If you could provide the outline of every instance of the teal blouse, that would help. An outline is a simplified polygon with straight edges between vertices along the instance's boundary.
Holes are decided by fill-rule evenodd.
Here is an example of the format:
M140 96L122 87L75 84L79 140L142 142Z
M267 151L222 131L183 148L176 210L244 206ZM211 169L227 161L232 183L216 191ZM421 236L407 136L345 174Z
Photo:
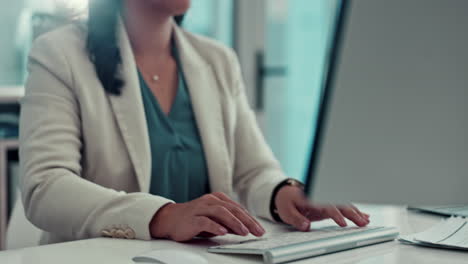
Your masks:
M209 184L206 160L189 93L178 58L177 51L173 47L173 52L178 65L178 89L170 112L167 114L163 112L156 98L139 72L139 77L147 123L150 145L152 162L150 192L152 194L161 196L173 200L178 203L190 201L203 195L209 193Z

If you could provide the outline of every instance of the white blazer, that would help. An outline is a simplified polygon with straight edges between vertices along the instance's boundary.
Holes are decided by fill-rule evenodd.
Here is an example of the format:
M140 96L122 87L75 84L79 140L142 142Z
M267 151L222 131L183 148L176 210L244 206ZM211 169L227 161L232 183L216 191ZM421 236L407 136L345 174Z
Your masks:
M29 69L30 73L21 107L20 138L21 187L26 215L33 224L45 231L40 243L50 243L105 236L150 240L149 223L157 210L171 200L149 194L151 162L148 132L134 57L125 28L119 24L119 41L123 63L121 70L125 83L121 97L107 94L99 81L85 48L86 30L77 25L69 25L42 36L36 40L30 54ZM238 61L233 51L209 39L186 32L174 24L175 37L207 160L211 190L225 193L232 197L237 194L241 202L250 210L259 216L271 219L269 208L272 191L285 177L256 124L255 116L248 104Z

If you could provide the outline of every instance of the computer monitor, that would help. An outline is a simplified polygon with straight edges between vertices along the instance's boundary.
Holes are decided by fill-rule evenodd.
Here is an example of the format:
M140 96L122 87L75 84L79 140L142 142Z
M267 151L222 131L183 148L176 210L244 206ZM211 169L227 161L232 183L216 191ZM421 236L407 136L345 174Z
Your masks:
M315 201L339 203L354 202L429 205L468 204L468 0L349 0L343 2L338 20L320 107L316 134L313 143L306 185L306 190L310 198Z

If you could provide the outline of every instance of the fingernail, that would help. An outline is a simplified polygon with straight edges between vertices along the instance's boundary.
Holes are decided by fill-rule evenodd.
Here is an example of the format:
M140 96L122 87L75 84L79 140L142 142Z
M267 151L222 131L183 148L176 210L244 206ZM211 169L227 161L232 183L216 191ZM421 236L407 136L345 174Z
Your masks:
M359 222L365 225L368 224L368 219L360 217L359 220Z
M223 235L227 234L228 232L228 230L226 228L222 227L220 227L219 230Z
M248 229L244 226L242 226L241 230L243 235L248 235L250 233Z
M305 230L310 228L310 223L306 221L301 224L301 229Z
M259 226L257 226L255 227L256 233L259 233L257 234L262 235L266 232Z

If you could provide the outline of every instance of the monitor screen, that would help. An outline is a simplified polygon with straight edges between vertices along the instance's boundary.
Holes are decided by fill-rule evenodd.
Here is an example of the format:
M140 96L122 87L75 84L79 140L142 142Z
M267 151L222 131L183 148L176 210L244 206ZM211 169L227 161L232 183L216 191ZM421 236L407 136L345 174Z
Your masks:
M468 203L467 189L468 185L468 34L466 30L468 23L468 0L441 1L437 0L349 0L344 2L337 28L326 84L324 88L317 133L314 142L308 174L307 189L311 199L329 202L359 202L411 204L449 204Z

